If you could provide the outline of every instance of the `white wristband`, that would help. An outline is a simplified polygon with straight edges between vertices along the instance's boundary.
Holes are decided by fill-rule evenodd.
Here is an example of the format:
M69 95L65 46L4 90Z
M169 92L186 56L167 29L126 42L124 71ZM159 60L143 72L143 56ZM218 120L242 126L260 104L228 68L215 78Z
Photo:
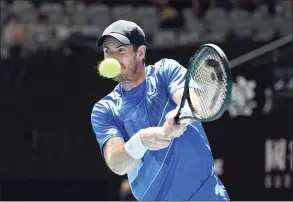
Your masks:
M125 145L125 149L127 153L131 156L136 159L141 159L144 155L147 150L147 149L142 143L140 137L140 132L138 132L128 140Z

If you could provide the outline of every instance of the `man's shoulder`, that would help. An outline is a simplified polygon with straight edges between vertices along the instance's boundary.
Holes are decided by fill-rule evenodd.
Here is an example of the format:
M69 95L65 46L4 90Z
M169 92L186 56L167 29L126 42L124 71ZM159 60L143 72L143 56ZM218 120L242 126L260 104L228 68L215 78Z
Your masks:
M120 95L117 90L117 87L101 99L95 103L93 108L93 112L97 111L101 111L105 112L112 108L116 106L115 104L118 99L119 99Z
M148 75L151 75L159 73L166 70L168 68L172 66L175 66L179 64L176 60L168 58L163 58L153 64L147 66L147 71Z
M155 68L158 67L162 67L168 65L178 64L179 63L175 60L170 58L163 58L153 64L152 65L148 65L153 67Z

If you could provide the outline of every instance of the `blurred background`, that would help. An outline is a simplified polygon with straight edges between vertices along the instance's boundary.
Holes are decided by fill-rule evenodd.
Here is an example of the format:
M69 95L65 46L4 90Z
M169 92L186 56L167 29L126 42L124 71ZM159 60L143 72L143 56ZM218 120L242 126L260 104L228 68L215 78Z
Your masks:
M232 200L292 200L292 77L293 55L292 32L292 0L286 0L138 0L111 0L97 1L93 0L57 1L52 0L14 1L1 1L0 117L0 200L133 200L126 177L117 176L110 172L100 154L99 148L90 124L90 114L93 106L97 101L110 92L117 83L97 76L96 65L103 57L103 53L95 45L98 37L107 25L116 20L123 19L134 21L143 28L147 36L148 43L146 63L151 64L163 58L172 58L186 66L190 57L202 43L214 43L220 46L228 56L234 79L231 105L222 118L215 122L204 124L212 149L218 174L224 183Z

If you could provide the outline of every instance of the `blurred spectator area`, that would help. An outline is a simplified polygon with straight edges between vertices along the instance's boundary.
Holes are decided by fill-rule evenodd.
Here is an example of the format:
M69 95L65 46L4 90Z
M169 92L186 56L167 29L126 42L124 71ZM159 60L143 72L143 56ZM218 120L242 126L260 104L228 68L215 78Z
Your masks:
M190 0L170 1L166 0L114 1L109 0L103 1L86 0L64 1L58 1L54 0L42 1L38 0L32 1L11 1L0 1L1 5L1 56L5 55L6 48L17 44L33 50L37 48L48 47L54 49L70 36L75 35L91 38L96 38L101 34L105 27L115 20L122 19L134 21L140 25L144 30L147 36L148 43L156 46L163 45L163 46L217 41L222 42L228 39L252 39L258 41L267 41L271 40L275 37L280 37L292 32L292 0L286 0L279 1L275 0Z

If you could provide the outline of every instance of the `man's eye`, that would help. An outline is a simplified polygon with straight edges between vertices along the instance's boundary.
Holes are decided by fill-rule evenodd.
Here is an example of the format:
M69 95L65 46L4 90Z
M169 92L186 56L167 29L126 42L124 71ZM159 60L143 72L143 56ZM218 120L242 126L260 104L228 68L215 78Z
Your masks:
M123 48L119 48L119 52L124 52L126 50Z
M104 49L104 53L109 53L109 50L108 49Z

